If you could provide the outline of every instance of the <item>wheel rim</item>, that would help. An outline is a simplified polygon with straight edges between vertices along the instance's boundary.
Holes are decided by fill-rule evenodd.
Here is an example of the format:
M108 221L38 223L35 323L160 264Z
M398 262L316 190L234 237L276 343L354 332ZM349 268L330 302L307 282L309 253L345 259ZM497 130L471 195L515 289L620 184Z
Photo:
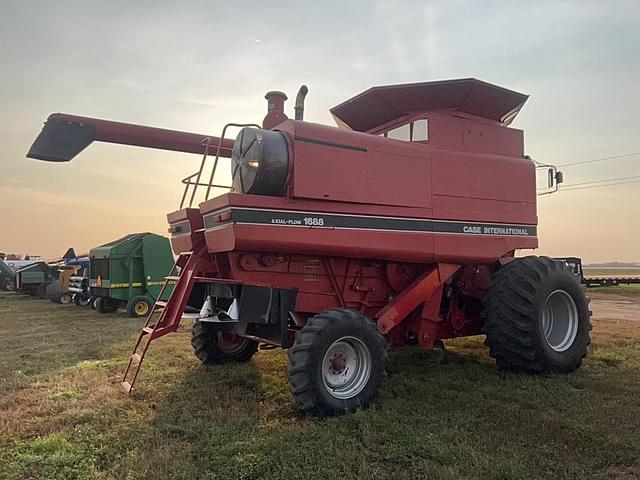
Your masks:
M324 355L322 366L322 375L324 386L331 395L338 399L350 399L357 395L364 389L371 375L371 353L363 341L357 338L345 336L333 342Z
M564 290L554 290L546 299L542 314L542 323L543 331L547 344L554 350L558 352L563 352L571 347L577 335L579 319L578 311L575 303L572 297Z
M62 294L60 297L60 302L63 304L67 304L71 303L71 296L67 294Z
M140 316L145 315L148 311L149 307L147 303L143 301L139 301L141 302L137 302L134 308L136 314Z
M233 333L218 332L217 344L218 348L223 352L229 354L233 354L238 352L242 350L248 341L248 339L239 336Z

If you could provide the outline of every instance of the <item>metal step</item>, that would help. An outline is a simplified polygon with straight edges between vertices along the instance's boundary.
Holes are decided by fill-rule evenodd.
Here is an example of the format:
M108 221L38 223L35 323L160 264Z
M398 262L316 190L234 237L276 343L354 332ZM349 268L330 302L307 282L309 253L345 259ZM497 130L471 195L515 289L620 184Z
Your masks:
M181 278L178 276L167 276L166 275L165 280L172 281L177 281Z
M155 303L156 306L159 306L165 308L167 306L167 302L165 301L157 300Z
M132 385L128 382L127 381L123 381L122 383L121 381L121 386L122 386L126 393L130 393L132 389Z
M139 364L142 360L142 356L140 354L136 353L133 353L131 357L133 361L134 361Z
M199 322L215 324L224 325L233 325L238 323L239 321L238 319L234 319L230 317L226 318L221 318L217 315L212 316L200 318L198 320Z

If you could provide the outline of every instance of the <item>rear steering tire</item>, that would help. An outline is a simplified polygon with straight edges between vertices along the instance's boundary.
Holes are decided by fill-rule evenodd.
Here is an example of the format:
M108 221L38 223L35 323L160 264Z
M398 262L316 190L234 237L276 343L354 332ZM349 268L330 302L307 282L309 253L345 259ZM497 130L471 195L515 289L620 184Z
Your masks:
M590 343L591 315L584 289L566 263L546 257L531 256L513 260L495 273L489 289L483 329L487 336L487 343L498 367L516 371L535 373L569 373L579 368Z
M378 332L375 324L361 313L346 309L330 309L311 318L297 334L293 345L288 351L289 364L288 375L290 389L299 407L304 411L313 415L322 416L336 415L354 411L359 408L366 408L379 391L386 375L385 370L387 357L384 338Z
M210 365L231 362L245 362L251 359L258 349L259 342L232 333L220 332L216 327L205 322L196 321L193 325L192 330L192 338L191 343L197 358L204 364Z

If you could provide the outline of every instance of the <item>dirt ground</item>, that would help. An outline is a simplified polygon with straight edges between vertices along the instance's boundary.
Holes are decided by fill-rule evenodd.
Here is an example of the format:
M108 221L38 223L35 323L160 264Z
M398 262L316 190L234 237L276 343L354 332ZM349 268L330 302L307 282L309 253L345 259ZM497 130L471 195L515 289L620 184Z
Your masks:
M593 313L592 318L593 330L591 335L594 342L605 341L627 341L640 338L640 295L624 295L612 293L590 293L591 299L590 308Z
M621 320L640 321L640 297L635 297L626 295L606 294L591 294L591 309L593 313L593 317L599 321L610 320Z

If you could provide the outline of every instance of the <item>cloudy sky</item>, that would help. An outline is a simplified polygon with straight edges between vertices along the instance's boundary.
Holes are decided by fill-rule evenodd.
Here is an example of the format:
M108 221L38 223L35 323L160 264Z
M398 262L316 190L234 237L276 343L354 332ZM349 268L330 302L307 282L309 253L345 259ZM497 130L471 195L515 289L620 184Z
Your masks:
M132 231L166 232L165 213L177 209L181 191L179 179L195 170L200 158L194 156L96 143L71 163L54 164L26 159L24 155L49 113L57 111L218 135L227 121L260 122L265 112L264 92L275 89L287 91L291 99L302 82L310 87L305 118L314 122L333 123L327 109L373 85L474 77L532 95L513 126L525 130L527 154L543 162L561 164L640 151L640 93L640 4L636 1L406 1L220 2L102 1L49 1L0 0L0 162L0 250L54 257L73 245L79 252ZM578 255L589 261L640 261L640 182L613 187L566 191L539 200L541 254ZM640 155L564 169L566 184L640 175Z

